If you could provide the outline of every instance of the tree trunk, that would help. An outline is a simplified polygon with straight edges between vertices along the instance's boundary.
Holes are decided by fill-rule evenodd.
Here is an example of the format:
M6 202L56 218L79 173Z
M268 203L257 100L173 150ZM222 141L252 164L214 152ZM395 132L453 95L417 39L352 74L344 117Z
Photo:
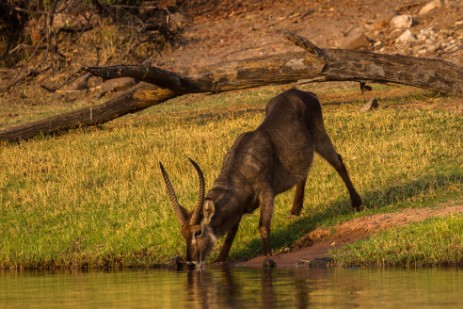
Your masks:
M125 93L100 105L69 112L27 124L0 130L0 141L14 141L25 140L41 134L61 133L74 128L101 124L130 113L138 112L148 107L162 103L169 99L186 93L203 92L220 92L254 87L272 84L285 84L304 79L316 81L332 81L387 82L408 85L428 89L445 94L463 96L463 67L441 60L378 54L365 51L359 51L335 49L321 49L302 37L288 33L285 38L306 50L305 52L291 53L224 63L197 69L184 69L177 73L142 65L136 66L86 67L84 69L96 75L110 78L128 76L144 81Z

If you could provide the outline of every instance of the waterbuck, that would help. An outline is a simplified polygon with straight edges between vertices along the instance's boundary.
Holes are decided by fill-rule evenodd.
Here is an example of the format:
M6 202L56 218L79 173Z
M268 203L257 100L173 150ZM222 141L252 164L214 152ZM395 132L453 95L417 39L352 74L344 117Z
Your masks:
M161 162L160 166L170 200L181 225L182 234L186 241L186 259L189 264L201 264L210 253L218 237L227 235L216 262L226 260L243 214L252 213L255 209L260 208L259 230L263 241L263 253L268 256L272 255L269 237L275 196L296 185L296 192L291 211L291 215L299 215L303 206L304 188L315 151L333 166L344 182L350 195L352 209L360 210L362 202L351 181L341 157L336 151L325 130L320 102L313 93L292 89L279 94L267 103L265 119L256 130L241 134L226 155L221 172L205 197L203 173L198 165L190 159L199 177L199 194L197 203L193 211L189 212L180 205L168 176Z

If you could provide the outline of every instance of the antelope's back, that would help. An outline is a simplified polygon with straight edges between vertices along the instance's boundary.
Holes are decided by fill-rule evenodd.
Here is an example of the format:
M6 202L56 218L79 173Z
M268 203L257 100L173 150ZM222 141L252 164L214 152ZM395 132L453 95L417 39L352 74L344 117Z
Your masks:
M267 105L265 118L263 122L256 131L264 131L270 136L275 152L277 164L274 168L274 174L279 176L275 180L275 186L279 192L286 190L300 180L305 179L313 159L314 148L313 137L313 133L317 131L313 126L323 126L320 103L314 94L295 89L291 89L280 94L270 100Z
M283 131L294 129L299 130L303 127L310 131L315 126L323 126L321 106L319 101L315 94L295 89L291 89L284 92L271 99L266 106L266 117L260 127L273 131L276 130Z

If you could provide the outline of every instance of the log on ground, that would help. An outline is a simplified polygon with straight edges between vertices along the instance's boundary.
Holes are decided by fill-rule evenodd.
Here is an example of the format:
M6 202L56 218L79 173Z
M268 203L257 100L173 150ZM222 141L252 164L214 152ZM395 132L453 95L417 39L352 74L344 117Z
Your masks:
M221 92L274 84L286 84L305 79L320 81L348 81L388 83L395 83L433 90L440 93L459 96L463 95L463 67L439 59L426 59L396 55L386 55L363 51L335 49L321 49L306 39L291 33L286 33L286 39L306 50L304 52L290 53L223 63L195 69L179 69L179 73L164 70L159 68L141 65L101 67L85 67L84 69L93 74L107 78L122 77L134 77L142 82L127 92L100 105L69 112L34 122L0 130L0 141L17 141L30 139L38 135L61 133L74 128L101 124L130 113L134 113L154 105L160 104L171 98L188 93L207 92Z

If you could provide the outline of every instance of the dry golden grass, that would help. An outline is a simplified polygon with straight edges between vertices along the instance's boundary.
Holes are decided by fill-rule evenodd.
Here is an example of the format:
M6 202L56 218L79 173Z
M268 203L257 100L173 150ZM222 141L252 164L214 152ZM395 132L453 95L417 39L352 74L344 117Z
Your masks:
M0 149L0 267L83 266L151 265L165 262L176 254L183 255L184 245L161 179L158 162L162 161L169 173L182 204L188 207L196 200L197 184L196 174L186 158L193 158L202 166L209 187L219 172L224 155L239 134L254 129L262 119L266 101L287 87L278 86L213 95L192 95L181 97L138 114L126 116L98 128L77 130L61 136L40 138L19 144L3 145ZM354 183L363 197L367 210L357 215L402 208L435 205L443 201L462 198L463 159L461 155L463 136L463 121L458 108L431 109L417 107L417 101L422 106L452 105L451 98L434 97L425 92L409 88L380 86L367 96L361 96L355 84L336 83L301 87L318 93L323 103L327 129L348 168ZM309 177L304 210L300 218L288 218L293 193L289 192L278 197L272 227L273 247L282 248L316 226L330 224L352 217L347 192L334 170L317 157ZM232 258L248 257L260 252L261 248L257 227L258 213L244 219L232 250ZM358 109L372 96L379 97L381 109L362 114ZM26 108L13 111L22 120L28 112ZM45 113L50 113L57 102L47 102ZM12 108L0 106L3 111Z

